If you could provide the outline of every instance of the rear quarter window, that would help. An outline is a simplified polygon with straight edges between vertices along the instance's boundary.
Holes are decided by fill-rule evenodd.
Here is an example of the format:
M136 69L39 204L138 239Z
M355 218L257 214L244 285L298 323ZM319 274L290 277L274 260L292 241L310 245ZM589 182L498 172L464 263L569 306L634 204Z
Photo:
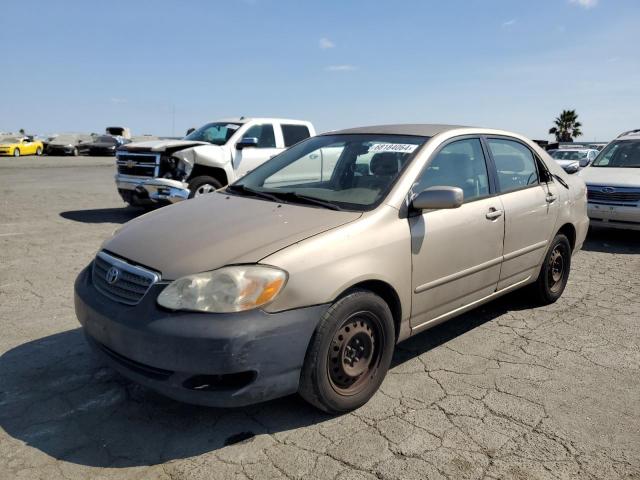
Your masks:
M282 124L281 127L284 140L285 147L289 147L305 139L310 137L310 133L308 127L304 125L292 125Z

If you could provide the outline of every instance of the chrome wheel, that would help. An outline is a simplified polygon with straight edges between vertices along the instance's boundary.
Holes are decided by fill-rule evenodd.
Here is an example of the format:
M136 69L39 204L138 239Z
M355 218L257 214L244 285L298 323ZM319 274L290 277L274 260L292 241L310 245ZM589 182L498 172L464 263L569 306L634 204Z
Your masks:
M559 291L562 287L565 268L564 252L561 245L557 245L552 252L549 258L548 272L549 288L554 293Z
M15 148L13 154L14 157L18 157L20 156L20 152L19 148Z
M195 190L194 197L198 197L198 196L214 192L217 189L212 185L208 184L205 184L201 185Z
M373 377L381 358L382 351L381 347L384 343L384 335L380 319L371 312L358 312L347 319L333 337L330 346L327 365L329 372L329 378L332 388L341 395L355 395L365 388L369 380Z

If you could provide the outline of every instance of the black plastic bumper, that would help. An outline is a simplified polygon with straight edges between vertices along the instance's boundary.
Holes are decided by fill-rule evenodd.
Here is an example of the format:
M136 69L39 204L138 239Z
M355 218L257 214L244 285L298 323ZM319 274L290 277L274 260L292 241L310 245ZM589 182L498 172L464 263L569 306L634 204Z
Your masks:
M137 306L127 306L109 299L96 290L91 282L90 267L86 267L79 275L75 284L75 309L90 344L112 367L127 377L177 400L209 406L230 407L248 405L297 392L301 367L312 335L319 320L329 305L314 306L272 314L259 310L226 314L211 314L167 311L157 306L156 299L164 285L154 285Z

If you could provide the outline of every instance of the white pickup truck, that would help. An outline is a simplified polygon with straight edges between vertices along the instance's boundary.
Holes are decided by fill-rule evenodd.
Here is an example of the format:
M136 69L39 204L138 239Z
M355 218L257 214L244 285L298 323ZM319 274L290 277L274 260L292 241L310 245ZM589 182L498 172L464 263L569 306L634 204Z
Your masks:
M306 121L270 118L249 118L242 117L209 123L194 131L181 140L161 140L129 143L120 147L117 152L117 172L115 179L119 193L125 202L133 206L160 203L173 203L208 193L231 183L287 148L315 134L313 125Z

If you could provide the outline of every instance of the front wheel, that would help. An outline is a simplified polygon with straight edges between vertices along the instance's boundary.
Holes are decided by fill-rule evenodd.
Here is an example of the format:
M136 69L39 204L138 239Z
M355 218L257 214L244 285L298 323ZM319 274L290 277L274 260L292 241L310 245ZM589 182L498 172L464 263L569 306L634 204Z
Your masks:
M71 153L74 157L79 155L79 151L77 147L74 147Z
M189 189L190 191L189 198L194 198L206 194L211 193L223 186L218 180L212 177L208 176L199 176L194 178L189 181Z
M18 147L16 147L15 149L14 147L13 156L16 157L20 157L21 153Z
M559 299L563 292L567 284L570 271L571 261L571 246L569 241L566 236L562 234L558 234L554 238L546 255L540 273L536 282L532 285L532 289L539 304L546 305L553 303Z
M357 290L340 299L330 307L321 320L310 342L301 373L299 393L304 399L316 407L329 413L342 413L356 409L363 405L375 394L387 373L391 361L395 343L395 332L392 314L386 302L378 296L368 291Z

